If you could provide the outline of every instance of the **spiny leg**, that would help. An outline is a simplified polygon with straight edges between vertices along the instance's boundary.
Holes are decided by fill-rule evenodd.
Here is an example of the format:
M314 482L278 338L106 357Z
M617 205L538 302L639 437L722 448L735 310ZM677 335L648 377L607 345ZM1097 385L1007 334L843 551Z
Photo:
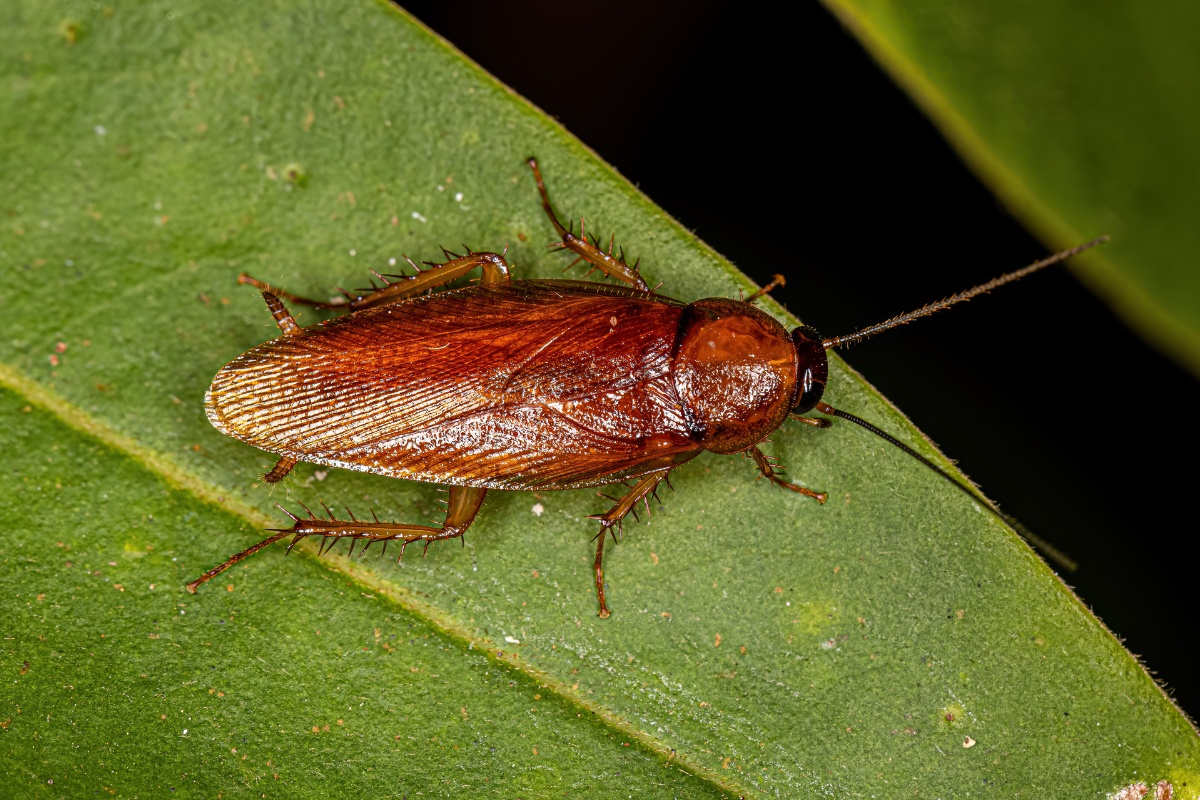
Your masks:
M607 253L587 240L582 231L580 236L575 236L572 231L562 225L552 208L544 182L536 158L529 158L527 162L533 172L544 210L562 241L553 245L572 251L610 276L629 284L639 290L648 292L649 288L639 274L637 264L630 266L624 260L623 255L613 256L611 243Z
M751 447L748 451L754 460L762 475L776 485L789 489L802 495L816 499L819 503L824 504L827 498L826 493L814 491L798 485L785 481L779 477L767 456L757 447Z
M265 483L272 484L278 483L284 479L298 463L298 460L287 456L281 456L273 468L268 473L264 474L262 478Z
M441 528L379 521L365 522L359 520L348 510L351 522L337 520L332 514L327 518L320 518L310 512L307 518L298 517L283 509L294 522L293 528L277 529L274 535L232 557L223 564L209 571L185 587L194 594L197 587L257 551L289 535L295 536L288 549L301 539L310 536L319 536L336 541L346 538L351 540L351 555L354 539L366 540L362 552L373 542L401 541L401 557L408 543L416 541L432 542L462 536L469 527L479 511L487 492L484 488L455 486L450 488L446 518Z
M440 527L436 527L379 521L365 522L359 520L347 509L351 521L347 522L335 519L330 511L329 518L320 518L310 512L308 518L301 518L287 512L294 522L292 531L299 539L308 536L319 536L332 540L330 547L338 540L345 538L365 540L364 550L374 542L399 540L402 544L401 557L408 543L416 541L430 542L462 536L472 523L484 500L487 490L483 488L455 486L449 488L445 521Z
M322 309L348 310L353 311L378 305L399 302L459 278L477 267L482 267L482 283L502 283L511 280L509 266L501 254L486 252L469 252L464 257L446 251L447 256L455 256L445 263L424 262L428 267L423 270L413 264L417 275L379 276L385 284L382 288L374 287L368 293L356 295L346 292L347 298L341 302L324 302L295 295L269 285L243 273L238 278L239 283L256 287L266 294L278 295L292 302Z
M264 297L268 294L275 296L277 301L280 297L292 303L323 309L343 309L348 307L349 301L341 299L333 302L319 301L295 295L280 288L258 280L242 272L238 277L238 283L242 285L249 285L264 293Z
M745 299L746 304L751 304L759 298L767 294L776 288L785 286L786 282L785 277L781 274L775 274L770 282Z
M289 529L278 531L272 536L231 557L221 565L206 572L199 578L189 583L185 587L189 593L195 593L198 586L215 577L230 567L256 553L260 550L291 534L293 532Z
M797 414L789 414L789 419L817 428L828 428L832 426L832 421L825 418L813 418L804 416Z
M286 335L299 335L302 329L295 321L280 299L269 291L263 291L262 296L266 304L282 333Z
M644 475L609 511L601 515L593 515L588 518L600 520L602 524L597 540L597 549L594 564L595 581L599 603L599 617L607 618L612 614L607 606L604 585L602 560L606 535L614 525L620 526L622 520L632 511L639 502L645 502L649 514L649 497L653 495L659 483L667 477L667 470Z

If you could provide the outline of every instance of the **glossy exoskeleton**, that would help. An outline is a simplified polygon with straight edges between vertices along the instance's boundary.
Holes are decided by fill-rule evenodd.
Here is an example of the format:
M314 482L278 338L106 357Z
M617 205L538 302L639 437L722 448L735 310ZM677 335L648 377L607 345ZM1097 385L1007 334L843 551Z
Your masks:
M207 416L220 431L280 457L265 479L276 483L301 461L450 486L447 513L442 527L290 515L294 523L188 585L190 590L259 549L286 536L383 542L428 542L462 536L478 513L488 489L553 490L626 483L629 489L600 520L594 568L600 617L608 617L602 566L605 535L640 503L646 503L671 470L702 452L750 454L762 475L777 485L823 502L826 494L783 480L757 445L789 418L824 428L829 420L802 416L813 409L866 424L821 402L828 371L826 350L929 313L1064 258L1064 254L849 337L824 339L808 326L789 330L752 304L766 289L745 300L711 298L685 303L651 292L634 265L563 227L551 207L537 163L529 159L544 208L564 247L625 286L570 280L514 280L502 254L472 251L406 276L386 276L383 287L337 304L308 300L269 287L243 274L239 281L259 287L283 335L245 353L218 371L206 396ZM351 314L300 329L279 298ZM428 291L477 269L483 271L480 283L436 293Z

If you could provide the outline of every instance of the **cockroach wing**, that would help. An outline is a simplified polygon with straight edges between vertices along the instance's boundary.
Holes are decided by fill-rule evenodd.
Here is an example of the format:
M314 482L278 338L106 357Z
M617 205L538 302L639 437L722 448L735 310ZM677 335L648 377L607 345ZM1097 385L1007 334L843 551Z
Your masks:
M257 346L221 369L206 396L208 417L218 429L261 449L305 461L421 481L497 488L552 489L600 485L681 463L697 454L671 377L671 356L683 307L675 300L601 284L570 281L519 282L479 285L361 311Z

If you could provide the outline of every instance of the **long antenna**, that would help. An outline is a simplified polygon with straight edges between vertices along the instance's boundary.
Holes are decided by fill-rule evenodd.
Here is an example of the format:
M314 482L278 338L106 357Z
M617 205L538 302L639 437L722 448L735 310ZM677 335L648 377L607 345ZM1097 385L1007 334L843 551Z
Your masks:
M1109 241L1110 236L1104 235L1084 244L1057 253L1021 269L1009 273L936 302L928 304L916 310L899 315L885 321L848 335L825 339L822 343L825 349L829 349L848 345L876 334L912 321L989 292L1003 285L1020 279L1046 267L1063 261L1098 245Z
M975 488L967 485L909 446L872 424L850 413L837 409L822 401L815 406L815 410L824 414L847 420L862 427L883 439L914 458L984 507L1015 530L1022 537L1065 571L1074 573L1077 569L1078 564L1051 544L1035 534L1009 515L1002 512Z

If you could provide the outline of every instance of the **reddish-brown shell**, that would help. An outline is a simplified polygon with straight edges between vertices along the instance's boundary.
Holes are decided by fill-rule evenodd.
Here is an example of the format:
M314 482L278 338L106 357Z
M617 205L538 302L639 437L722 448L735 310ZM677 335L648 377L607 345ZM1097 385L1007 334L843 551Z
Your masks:
M689 305L685 310L673 366L676 388L694 436L706 449L718 453L735 453L750 447L779 427L787 417L794 400L798 374L796 350L788 331L773 318L746 303L712 297Z
M569 281L517 282L473 286L361 311L255 347L223 368L214 379L206 400L209 419L219 430L264 450L304 461L441 484L518 489L553 489L604 484L681 463L698 453L672 383L670 361L683 306L674 300L603 284Z
M209 419L221 431L261 449L298 460L441 484L513 489L557 489L601 485L681 464L705 448L723 453L745 449L769 434L785 419L796 384L795 353L785 328L747 303L712 298L687 306L665 297L603 284L569 281L516 281L472 286L360 311L263 344L227 364L215 377L206 400Z

